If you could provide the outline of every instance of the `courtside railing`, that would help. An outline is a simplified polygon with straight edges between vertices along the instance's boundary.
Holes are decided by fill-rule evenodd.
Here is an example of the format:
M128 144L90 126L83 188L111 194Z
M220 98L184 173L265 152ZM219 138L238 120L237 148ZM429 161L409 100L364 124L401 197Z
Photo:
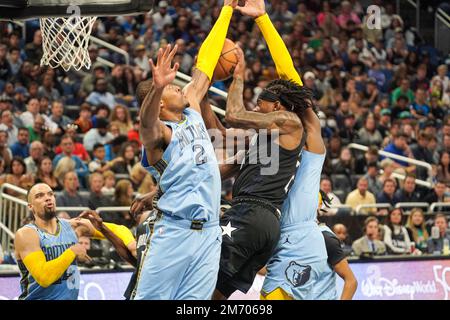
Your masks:
M0 244L5 251L10 251L14 238L14 234L21 225L22 220L28 215L28 211L27 202L9 194L5 191L13 191L25 197L27 193L27 191L14 185L5 182L0 188Z
M442 9L438 8L436 11L435 16L435 47L444 54L450 52L450 16L445 13Z
M426 162L413 159L388 152L382 150L378 150L378 155L384 156L388 158L406 162L412 165L423 167L427 169L429 176L432 169L432 165ZM366 152L369 148L367 146L355 143L348 144L348 148L362 151ZM428 188L432 188L432 184L430 182L418 179L416 179L416 184L428 187ZM395 172L395 177L403 179L406 178L402 175Z

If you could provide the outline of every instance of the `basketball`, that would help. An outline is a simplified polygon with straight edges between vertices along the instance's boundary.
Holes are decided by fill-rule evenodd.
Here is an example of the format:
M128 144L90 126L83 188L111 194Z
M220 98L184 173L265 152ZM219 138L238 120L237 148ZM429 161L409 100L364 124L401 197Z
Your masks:
M226 39L220 56L214 72L212 81L222 81L227 79L232 76L236 65L238 61L236 53L235 44L232 40Z

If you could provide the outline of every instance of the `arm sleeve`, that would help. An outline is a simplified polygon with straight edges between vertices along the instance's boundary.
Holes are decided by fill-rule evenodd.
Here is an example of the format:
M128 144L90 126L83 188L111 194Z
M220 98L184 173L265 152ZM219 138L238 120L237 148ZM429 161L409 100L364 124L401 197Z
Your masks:
M302 86L303 86L302 80L299 75L294 66L292 59L284 42L272 23L267 13L266 13L255 20L265 39L272 57L275 63L277 71L279 75L282 79L291 80Z
M197 60L197 68L208 76L209 80L211 80L216 66L222 51L222 50L227 33L233 10L232 6L224 6L221 11L219 17L214 26L200 48Z
M48 261L47 262L45 256L42 251L38 251L31 253L24 258L23 262L27 269L39 285L45 288L49 287L51 285L60 278L76 258L75 253L70 249L66 249L58 258Z
M113 233L127 246L133 241L135 240L134 236L130 230L126 227L121 225L119 225L112 223L108 223L104 222L103 224ZM104 235L99 231L95 230L93 237L95 239L105 240L106 239Z

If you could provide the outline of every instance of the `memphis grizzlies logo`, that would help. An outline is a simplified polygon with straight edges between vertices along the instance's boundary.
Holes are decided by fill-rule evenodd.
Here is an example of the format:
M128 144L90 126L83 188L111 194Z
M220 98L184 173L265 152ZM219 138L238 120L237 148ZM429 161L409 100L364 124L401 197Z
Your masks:
M311 266L307 265L302 265L298 264L294 261L291 261L285 272L287 280L290 282L293 287L298 287L303 285L310 279L311 271Z

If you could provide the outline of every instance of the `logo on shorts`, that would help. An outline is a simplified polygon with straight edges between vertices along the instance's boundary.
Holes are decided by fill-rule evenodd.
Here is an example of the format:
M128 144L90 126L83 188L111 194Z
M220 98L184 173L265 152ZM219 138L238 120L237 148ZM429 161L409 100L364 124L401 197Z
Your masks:
M291 283L293 287L298 287L304 285L310 278L311 270L311 266L307 265L302 265L298 264L294 261L291 261L285 272L287 280Z

